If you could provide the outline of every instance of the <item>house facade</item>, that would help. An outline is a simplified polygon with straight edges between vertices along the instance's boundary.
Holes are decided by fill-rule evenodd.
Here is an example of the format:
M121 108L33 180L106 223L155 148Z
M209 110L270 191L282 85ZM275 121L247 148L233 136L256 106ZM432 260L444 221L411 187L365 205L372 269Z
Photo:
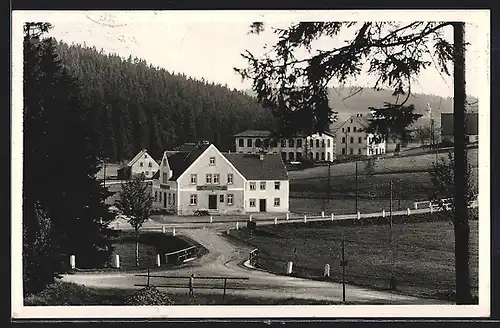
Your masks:
M151 179L159 169L159 165L148 153L146 149L142 149L125 167L120 168L118 174L118 179L129 179L135 176L142 174L147 178L145 179Z
M318 133L314 134L307 138L308 146L308 158L315 161L325 161L329 162L333 161L336 157L336 150L335 135L331 133L327 132L323 132L320 136Z
M350 117L341 125L335 130L336 148L336 155L340 157L351 156L371 156L385 154L386 150L386 144L385 140L379 141L377 136L371 133L366 132L366 130L369 126L369 117L363 117L363 114L358 114Z
M203 145L197 149L186 152L165 153L158 173L154 180L152 189L155 208L165 208L179 215L192 215L198 210L207 210L211 215L224 214L240 214L257 211L268 212L288 212L288 178L285 166L279 154L266 154L266 155L222 153L213 145ZM274 189L270 187L279 182L279 189ZM270 188L260 189L263 183ZM258 190L263 191L259 194L252 195Z

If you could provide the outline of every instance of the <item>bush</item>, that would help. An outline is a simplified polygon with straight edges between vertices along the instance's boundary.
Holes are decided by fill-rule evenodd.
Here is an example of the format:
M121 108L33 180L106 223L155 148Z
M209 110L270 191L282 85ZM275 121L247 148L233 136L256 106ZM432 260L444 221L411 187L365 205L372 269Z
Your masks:
M139 306L154 305L152 306L165 305L171 305L174 303L168 296L168 295L160 291L154 287L145 287L127 299L126 302L127 305Z

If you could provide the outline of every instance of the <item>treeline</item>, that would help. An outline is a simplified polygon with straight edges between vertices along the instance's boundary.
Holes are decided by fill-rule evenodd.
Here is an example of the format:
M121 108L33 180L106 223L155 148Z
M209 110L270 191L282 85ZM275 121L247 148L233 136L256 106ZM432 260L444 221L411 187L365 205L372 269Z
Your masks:
M80 83L82 87L80 96L88 110L88 119L92 124L99 148L103 155L113 161L128 160L141 149L146 148L156 158L160 157L163 151L180 145L186 142L205 140L215 143L220 149L229 150L234 148L233 135L246 129L268 129L271 124L271 114L260 106L255 99L240 91L232 90L222 85L196 80L181 74L174 74L162 68L152 66L144 60L130 57L126 59L114 54L106 54L96 49L78 45L69 45L60 41L55 45L65 67Z

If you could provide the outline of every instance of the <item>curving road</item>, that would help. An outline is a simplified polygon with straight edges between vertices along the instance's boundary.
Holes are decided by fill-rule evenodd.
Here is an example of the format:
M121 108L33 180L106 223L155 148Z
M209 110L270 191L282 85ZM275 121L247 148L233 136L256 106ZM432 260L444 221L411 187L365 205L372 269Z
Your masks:
M276 275L243 265L251 249L245 245L233 243L222 235L229 227L234 228L234 222L206 223L189 223L189 228L176 227L177 234L185 235L208 249L208 253L200 258L187 263L183 266L172 270L156 270L151 275L167 275L171 278L151 278L150 283L154 285L161 285L163 289L171 293L187 293L187 277L193 273L198 277L216 276L229 277L245 277L249 280L227 280L228 294L279 299L293 298L308 299L336 302L342 302L342 285L338 283L311 280L286 276ZM146 283L146 277L139 277L134 273L77 273L65 275L61 280L98 288L138 288ZM350 303L421 304L445 304L447 302L429 299L424 299L382 291L346 285L346 301ZM195 279L195 293L222 293L223 280ZM164 224L150 220L144 226L145 230L161 229L164 225L169 229L173 228L168 224ZM122 229L129 229L124 221L119 224ZM180 223L170 223L176 226Z

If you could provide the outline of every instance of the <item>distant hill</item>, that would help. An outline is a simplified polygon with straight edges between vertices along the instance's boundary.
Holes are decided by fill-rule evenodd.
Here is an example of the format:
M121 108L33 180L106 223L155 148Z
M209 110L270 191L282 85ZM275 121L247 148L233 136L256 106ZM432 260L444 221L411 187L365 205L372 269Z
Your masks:
M397 99L392 94L392 90L383 90L377 91L370 88L363 88L362 91L348 98L346 98L360 88L354 87L343 87L335 89L329 88L329 103L331 108L338 112L338 116L341 121L346 119L350 116L359 113L366 114L370 112L369 107L383 107L384 102L393 102ZM430 120L426 113L427 105L430 103L437 126L440 126L440 113L448 113L453 112L453 98L444 98L436 95L420 94L416 94L409 97L407 104L412 104L416 107L416 112L424 115L415 125L429 124ZM468 97L468 103L474 103L478 99L473 97ZM469 111L477 111L477 104L470 106ZM250 95L254 95L253 90L246 90L245 92Z

